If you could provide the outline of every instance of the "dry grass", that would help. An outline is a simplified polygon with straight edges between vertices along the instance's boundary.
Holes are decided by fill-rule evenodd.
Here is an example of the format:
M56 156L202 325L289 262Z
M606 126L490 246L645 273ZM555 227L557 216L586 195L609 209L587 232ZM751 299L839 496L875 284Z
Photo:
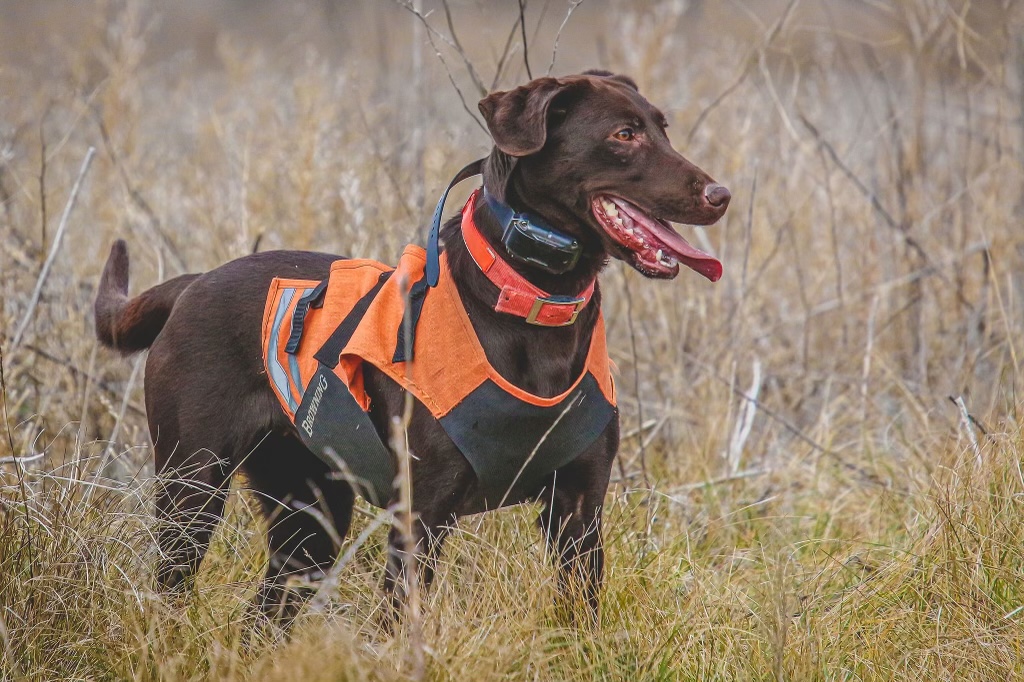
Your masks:
M631 73L669 116L677 147L734 191L727 219L703 234L726 264L726 278L713 286L688 273L671 283L649 282L615 263L602 280L624 419L623 471L607 497L608 570L600 628L576 633L560 626L552 605L553 576L527 507L466 520L448 545L437 583L423 604L428 679L774 679L1013 679L1024 675L1024 438L1016 390L1024 357L1024 272L1021 20L1014 3L925 0L873 3L748 4L655 2L646 6L594 0L581 6L562 36L556 72L598 64ZM411 673L408 636L386 637L377 629L383 534L378 530L355 552L326 608L303 616L288 643L251 629L244 609L265 558L250 496L237 494L192 596L175 603L153 593L149 447L141 398L142 370L95 348L88 310L108 245L118 235L130 240L137 289L185 270L203 270L258 248L313 248L392 259L404 243L422 239L427 205L452 172L487 148L428 49L417 74L408 40L414 19L392 5L328 11L312 1L247 9L232 30L197 34L182 52L172 10L159 24L149 3L96 2L34 14L15 1L0 5L0 311L5 429L0 429L0 676L4 679L405 679ZM456 28L477 68L489 81L513 19L512 6L455 4ZM23 340L13 343L88 147L98 149ZM545 68L566 7L552 2L530 51L535 74ZM442 49L470 103L474 89L452 51ZM520 52L508 60L500 85L524 80ZM978 426L969 428L949 398L961 397ZM59 38L38 40L32 26L51 26ZM192 6L199 27L215 21Z

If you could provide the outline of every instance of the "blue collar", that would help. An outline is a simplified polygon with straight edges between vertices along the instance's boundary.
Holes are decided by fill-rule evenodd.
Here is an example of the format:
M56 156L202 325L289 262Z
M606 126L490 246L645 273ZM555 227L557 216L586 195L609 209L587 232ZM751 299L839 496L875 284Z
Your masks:
M440 277L439 248L439 234L444 206L449 193L454 186L471 177L481 174L485 159L479 159L462 168L451 181L443 192L433 214L431 228L428 238L426 252L425 277L427 286L432 287L436 286Z

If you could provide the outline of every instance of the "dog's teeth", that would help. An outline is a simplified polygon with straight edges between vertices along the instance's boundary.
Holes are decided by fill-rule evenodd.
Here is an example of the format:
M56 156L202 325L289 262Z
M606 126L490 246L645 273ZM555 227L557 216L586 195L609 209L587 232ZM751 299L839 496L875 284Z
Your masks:
M663 255L663 251L662 249L658 249L656 253L656 259L659 261L663 261L664 256Z
M612 218L616 218L618 215L617 207L611 202L602 198L601 202L602 206L607 214Z
M620 226L624 225L623 224L623 221L621 217L616 217L615 219L615 223Z

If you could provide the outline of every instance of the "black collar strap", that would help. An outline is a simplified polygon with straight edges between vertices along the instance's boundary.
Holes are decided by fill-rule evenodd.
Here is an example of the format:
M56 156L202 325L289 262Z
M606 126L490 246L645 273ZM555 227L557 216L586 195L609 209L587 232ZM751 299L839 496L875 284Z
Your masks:
M494 214L502 229L502 242L509 254L515 259L555 274L562 274L571 270L577 264L582 248L577 239L554 230L527 214L515 212L511 207L492 196L485 189L483 195L487 205ZM455 175L444 191L435 209L427 244L425 274L426 284L431 287L436 286L440 275L439 252L439 234L445 202L454 186L471 177L481 174L485 159L479 159L466 166Z
M461 169L450 182L444 191L437 205L432 218L432 224L427 243L425 273L426 282L428 286L433 287L437 285L440 274L439 251L439 234L444 206L449 193L454 186L471 177L481 174L485 159L478 159Z
M495 216L502 229L502 242L511 257L516 260L533 266L554 274L562 274L573 269L578 262L582 248L578 240L553 229L537 218L525 213L515 212L511 207L494 197L484 188L483 197L488 207Z

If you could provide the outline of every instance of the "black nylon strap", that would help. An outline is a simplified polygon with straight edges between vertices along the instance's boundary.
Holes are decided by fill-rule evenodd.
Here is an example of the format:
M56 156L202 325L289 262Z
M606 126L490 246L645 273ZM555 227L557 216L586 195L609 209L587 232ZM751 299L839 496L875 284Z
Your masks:
M332 369L336 367L340 359L340 353L351 338L370 305L385 283L393 273L393 271L386 271L381 274L376 285L359 299L356 304L314 356L321 364Z
M296 354L301 341L305 319L311 308L321 308L323 304L323 298L329 280L325 279L318 284L315 288L300 298L293 313L290 335L284 350L289 354Z
M468 178L481 174L485 159L478 159L460 170L447 186L440 199L433 214L431 229L428 237L425 276L427 286L432 287L436 286L440 276L439 251L439 233L445 201L453 187Z
M392 362L396 363L408 361L412 361L417 327L428 288L425 274L412 285L409 293L407 305L404 313L402 323L398 330L396 347ZM406 349L406 330L408 324L410 346Z
M295 427L304 444L326 464L336 478L348 481L355 490L372 504L381 508L386 507L393 494L393 481L395 477L395 468L391 454L375 428L369 416L356 401L342 380L328 368L320 366L305 390L301 404L295 414Z

